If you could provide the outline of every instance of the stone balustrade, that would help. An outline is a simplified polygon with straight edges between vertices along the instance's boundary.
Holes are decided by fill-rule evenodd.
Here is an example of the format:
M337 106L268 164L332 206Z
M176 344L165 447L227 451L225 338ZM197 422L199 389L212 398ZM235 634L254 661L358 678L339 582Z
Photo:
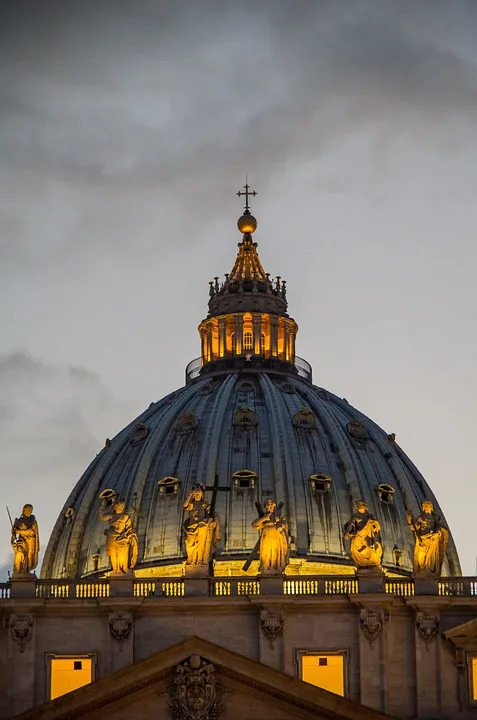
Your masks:
M396 597L409 597L415 595L458 597L477 597L477 577L409 578L375 577L371 585L369 576L328 576L242 577L222 577L194 578L176 577L143 579L130 577L110 578L98 580L41 580L34 577L29 578L13 579L6 583L0 583L0 602L18 598L36 598L40 600L83 600L107 598L118 593L119 586L121 595L140 598L174 598L201 595L220 598L228 597L277 595L292 596L354 595L361 593L382 593Z

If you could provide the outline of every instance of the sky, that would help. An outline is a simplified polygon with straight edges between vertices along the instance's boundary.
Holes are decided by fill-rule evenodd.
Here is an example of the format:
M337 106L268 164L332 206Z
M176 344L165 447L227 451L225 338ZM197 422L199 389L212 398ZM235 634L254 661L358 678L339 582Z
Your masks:
M477 129L477 3L473 0L359 0L200 0L109 0L57 1L3 0L0 31L0 488L14 518L26 502L33 503L43 549L67 494L104 443L151 403L183 384L185 365L200 353L197 325L207 313L208 280L231 270L240 237L235 225L242 206L235 194L247 178L258 194L251 207L260 224L255 235L265 270L287 278L289 311L300 325L296 351L314 366L314 382L345 398L391 433L422 471L439 500L455 538L465 574L476 574L477 545L473 538L477 497L473 456L477 426L476 245ZM0 579L5 579L12 562L7 512L0 508Z

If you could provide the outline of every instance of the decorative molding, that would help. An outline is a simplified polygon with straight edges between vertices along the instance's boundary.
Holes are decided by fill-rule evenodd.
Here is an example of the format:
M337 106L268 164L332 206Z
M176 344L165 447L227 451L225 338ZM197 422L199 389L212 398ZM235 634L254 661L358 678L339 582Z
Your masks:
M361 630L370 643L373 643L381 634L383 630L385 621L387 621L389 616L387 611L380 609L374 609L364 608L361 609L360 618Z
M112 637L117 641L121 643L127 639L131 633L133 621L132 613L128 612L114 612L109 614L109 627Z
M347 424L346 428L349 435L354 439L360 442L366 442L369 438L369 436L366 429L363 425L359 420L352 420Z
M133 429L131 434L130 443L134 446L144 441L149 434L149 430L145 424L141 423L137 423Z
M263 634L267 637L270 642L271 647L273 648L275 640L283 633L284 625L284 613L281 611L275 611L273 612L267 609L262 609L260 615L260 623Z
M283 393L288 394L294 394L296 393L296 389L293 383L289 381L286 381L279 384L279 388Z
M293 424L298 430L307 431L315 430L317 426L316 419L315 415L310 408L303 408L294 414L292 420Z
M183 436L188 435L195 431L197 427L198 423L196 418L194 414L190 413L184 413L178 420L176 424L176 430L178 434Z
M221 705L217 692L215 673L215 668L213 664L201 658L197 653L193 653L188 660L176 666L176 676L173 684L169 687L170 705L173 720L216 720L221 715Z
M419 633L424 640L428 649L430 642L434 639L437 634L439 626L439 616L434 614L431 615L424 612L418 612L416 616L416 626Z
M29 614L13 614L10 618L8 624L11 638L19 645L20 652L24 652L26 644L31 640L33 632L33 616Z
M241 407L235 412L234 421L234 425L239 428L243 430L251 430L255 428L258 424L258 418L255 412L249 408L245 407Z

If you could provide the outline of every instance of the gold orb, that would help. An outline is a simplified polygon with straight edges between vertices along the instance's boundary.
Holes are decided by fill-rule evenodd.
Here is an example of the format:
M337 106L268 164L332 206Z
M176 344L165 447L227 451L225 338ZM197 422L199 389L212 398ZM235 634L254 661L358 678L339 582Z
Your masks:
M237 222L237 226L240 232L244 234L252 233L256 230L257 226L257 220L250 214L244 214L239 218Z

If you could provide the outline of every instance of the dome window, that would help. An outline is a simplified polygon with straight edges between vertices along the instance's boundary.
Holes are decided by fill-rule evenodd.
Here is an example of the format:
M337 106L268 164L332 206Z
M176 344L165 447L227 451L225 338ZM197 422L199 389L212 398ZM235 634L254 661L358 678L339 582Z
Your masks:
M359 420L353 420L347 424L346 428L349 435L354 439L360 442L366 442L369 438L366 428L363 425Z
M141 423L137 423L132 432L130 441L132 445L136 445L140 443L145 440L149 432L147 427Z
M253 490L255 487L257 479L256 473L248 469L243 469L233 473L233 477L234 487L237 490Z
M395 489L390 485L385 483L381 483L377 488L378 497L379 497L381 501L385 503L390 504L394 503L394 497Z
M234 425L239 428L243 430L251 430L255 428L258 424L258 419L256 413L251 409L246 407L242 407L237 410L235 414L234 421Z
M312 490L316 493L323 494L329 492L331 489L333 481L331 477L323 473L317 473L310 476L309 480Z
M289 394L294 394L296 391L295 387L292 382L286 381L279 385L280 390L284 393Z
M238 390L240 392L246 394L253 392L254 387L252 383L247 381L248 382L243 382L239 385Z
M171 476L167 476L162 479L158 481L159 492L160 496L164 497L167 495L172 495L177 494L180 484L179 479Z
M293 415L293 425L298 429L304 431L310 431L316 429L316 418L313 412L308 408L304 408L299 411Z
M246 331L243 335L243 350L246 351L252 351L253 349L253 335L251 331Z
M191 433L196 429L197 425L197 420L195 416L191 413L186 413L179 418L176 425L176 429L179 435L187 435Z
M99 498L106 507L111 507L117 500L118 495L113 489L107 488L100 493Z

